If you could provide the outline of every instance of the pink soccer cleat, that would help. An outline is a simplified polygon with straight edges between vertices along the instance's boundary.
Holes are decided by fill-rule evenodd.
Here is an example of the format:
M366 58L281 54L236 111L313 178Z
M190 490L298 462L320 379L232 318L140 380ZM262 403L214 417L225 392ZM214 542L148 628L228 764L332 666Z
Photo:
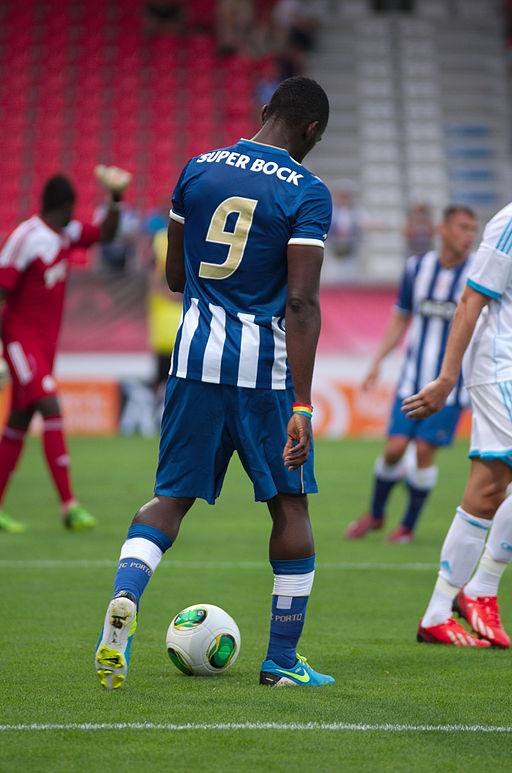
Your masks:
M345 533L345 538L350 539L358 539L364 537L369 531L381 529L384 523L384 519L376 519L368 512L350 525Z
M411 542L414 538L414 533L408 526L400 525L390 533L386 538L385 542L400 543L404 544Z
M453 608L459 616L467 620L473 631L495 646L502 648L510 648L510 638L504 630L501 620L496 596L484 596L472 598L464 594L463 588L453 602Z
M490 647L490 642L484 639L480 639L467 632L463 626L451 617L448 621L431 627L423 627L421 619L417 633L417 641L421 643L423 642L437 644L474 647Z

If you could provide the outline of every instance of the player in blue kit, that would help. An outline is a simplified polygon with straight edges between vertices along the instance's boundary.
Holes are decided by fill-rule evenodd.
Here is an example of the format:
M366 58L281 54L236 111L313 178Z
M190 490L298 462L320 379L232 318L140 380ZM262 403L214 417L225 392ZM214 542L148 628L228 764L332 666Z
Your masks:
M260 684L314 686L335 682L332 677L314 671L296 651L314 575L315 554L306 494L317 491L313 468L311 384L320 320L318 293L324 243L331 219L331 196L323 183L300 164L321 137L328 122L329 104L324 90L312 79L297 77L282 82L263 111L263 126L252 140L240 140L236 145L194 157L184 168L174 192L168 232L167 278L170 289L184 292L183 315L176 339L168 381L154 498L136 513L122 549L114 584L114 597L109 603L94 663L103 688L118 689L125 680L140 596L153 572L177 536L182 520L197 496L213 504L220 493L229 459L236 450L253 484L256 501L266 501L271 516L270 561L274 574L269 647L260 671Z
M400 341L408 327L409 331L405 355L389 423L387 440L384 452L376 459L370 510L349 526L345 536L349 539L360 539L369 532L383 528L388 498L395 484L404 479L408 490L408 501L401 523L387 536L387 541L403 543L413 540L418 520L437 478L435 459L438 448L451 445L461 412L469 403L460 375L441 412L418 422L409 421L401 410L402 400L436 377L440 369L450 325L459 299L463 291L472 260L469 251L477 230L477 221L471 209L453 204L445 209L439 231L441 241L439 250L433 250L422 256L412 256L407 262L394 311L363 385L363 389L370 389L377 380L382 360ZM404 457L410 441L414 441L414 456Z

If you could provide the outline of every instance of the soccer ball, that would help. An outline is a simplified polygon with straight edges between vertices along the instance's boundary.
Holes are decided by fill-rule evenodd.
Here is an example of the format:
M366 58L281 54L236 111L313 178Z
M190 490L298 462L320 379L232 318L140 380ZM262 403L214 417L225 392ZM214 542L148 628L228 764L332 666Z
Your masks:
M220 607L209 604L197 604L185 608L174 617L168 629L166 637L167 652L174 665L186 675L198 675L209 676L223 673L233 664L239 653L241 641L239 629L232 617Z

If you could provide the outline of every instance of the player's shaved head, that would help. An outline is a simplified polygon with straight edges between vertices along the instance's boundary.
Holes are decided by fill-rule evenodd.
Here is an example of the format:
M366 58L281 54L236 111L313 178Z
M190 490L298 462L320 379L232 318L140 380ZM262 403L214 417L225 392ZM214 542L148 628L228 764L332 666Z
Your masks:
M64 205L73 205L76 199L76 195L73 187L68 178L63 175L55 175L48 179L45 184L42 193L42 211L46 213L59 209Z
M272 96L267 108L266 119L274 118L281 119L290 127L299 126L313 122L317 122L323 131L327 124L329 116L329 100L324 90L315 80L302 76L285 79L278 87Z

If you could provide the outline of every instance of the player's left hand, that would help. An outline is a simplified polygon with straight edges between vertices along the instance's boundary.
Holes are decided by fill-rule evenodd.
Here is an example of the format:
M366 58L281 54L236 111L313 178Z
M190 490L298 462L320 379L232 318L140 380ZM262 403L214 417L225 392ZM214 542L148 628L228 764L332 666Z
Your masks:
M454 385L438 378L428 384L419 392L403 400L401 410L406 413L406 417L418 420L428 417L440 410L445 403L447 398Z
M114 194L122 194L132 180L132 176L131 173L116 166L107 166L100 164L95 167L94 172L97 179L101 185Z
M311 418L298 413L293 413L289 421L287 427L287 441L284 448L283 455L284 463L288 470L292 471L297 469L307 461L311 445Z

